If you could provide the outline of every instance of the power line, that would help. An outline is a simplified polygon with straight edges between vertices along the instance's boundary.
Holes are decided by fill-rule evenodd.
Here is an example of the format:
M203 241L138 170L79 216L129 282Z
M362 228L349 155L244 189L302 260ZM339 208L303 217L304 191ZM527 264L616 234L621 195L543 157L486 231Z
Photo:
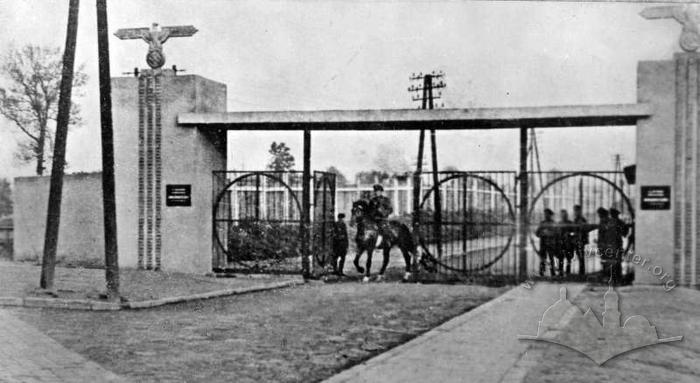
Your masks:
M443 80L445 73L441 71L437 72L434 71L428 74L419 73L417 76L414 72L409 78L410 81L421 81L423 85L411 85L408 89L409 92L415 92L419 94L412 96L412 101L421 101L421 109L434 109L434 100L441 97L441 92L435 97L433 90L447 87ZM441 197L439 189L439 180L437 155L436 132L434 128L430 128L432 169L434 211L433 228L436 237L437 249L437 258L441 258L442 253L441 236ZM418 232L418 228L420 216L420 186L423 158L425 130L421 128L420 132L418 154L416 161L416 171L414 174L414 187L413 192L414 210L413 223L414 233Z
M527 152L530 160L530 168L533 172L536 166L537 171L540 190L544 189L544 184L543 175L541 167L540 154L539 148L537 140L537 136L536 132L534 128L530 128L530 140ZM548 200L547 195L543 195L543 204L546 209L548 206ZM534 189L534 181L533 183L533 191Z
M433 92L434 89L441 89L446 87L444 80L444 72L440 71L432 71L434 72L423 74L422 72L417 75L414 72L409 78L410 81L419 81L419 85L413 84L408 88L408 92L415 92L416 94L412 96L412 101L420 101L421 105L420 109L434 109L434 100L442 98L442 92L437 92L437 96ZM444 107L444 103L442 103L441 107Z

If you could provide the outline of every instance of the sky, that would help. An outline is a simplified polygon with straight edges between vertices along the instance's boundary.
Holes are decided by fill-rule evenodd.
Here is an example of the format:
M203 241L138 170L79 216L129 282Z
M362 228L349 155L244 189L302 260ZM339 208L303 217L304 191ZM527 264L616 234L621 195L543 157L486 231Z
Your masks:
M194 25L200 31L191 38L171 38L165 45L166 63L228 85L228 111L416 108L407 90L411 73L443 70L446 74L442 100L446 108L457 108L632 103L636 102L636 67L639 60L669 60L676 51L680 25L672 20L645 20L638 14L647 4L626 3L417 1L149 0L108 1L110 35L118 28L145 27L156 21L163 25ZM611 170L615 153L622 156L623 165L635 163L635 127L600 127L596 128L539 129L537 133L542 169L577 170ZM80 9L76 62L85 66L89 79L82 96L75 101L81 104L85 124L69 133L67 153L68 172L100 170L100 142L95 3L83 0ZM358 171L372 169L379 149L391 146L410 163L416 157L418 133L414 132L313 132L312 167L321 170L334 165L350 178ZM0 0L0 51L29 44L60 46L64 45L68 0ZM465 170L517 170L518 138L517 130L465 131L438 132L439 167L453 166ZM273 140L286 142L297 159L301 161L301 132L229 132L229 168L253 170L262 169L268 160L267 150ZM136 67L145 67L146 44L137 40L122 41L111 35L109 43L112 76L120 76ZM32 175L34 166L21 166L12 158L20 132L9 122L0 118L0 177Z

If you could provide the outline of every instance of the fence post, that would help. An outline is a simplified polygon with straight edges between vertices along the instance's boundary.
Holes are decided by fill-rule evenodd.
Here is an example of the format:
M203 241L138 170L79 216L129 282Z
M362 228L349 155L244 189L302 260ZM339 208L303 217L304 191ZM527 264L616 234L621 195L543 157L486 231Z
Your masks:
M302 218L300 227L302 267L302 273L304 277L310 277L309 246L310 213L311 207L311 194L310 190L311 174L310 162L311 152L311 133L309 129L303 130L303 165L302 188Z
M399 190L398 179L395 177L393 177L393 186L392 184L393 190L393 203L394 207L393 208L394 212L397 216L401 214L400 210L399 195Z
M293 219L290 215L290 199L289 190L287 187L283 187L283 212L282 212L284 220ZM289 172L284 172L282 176L283 182L286 185L290 186L290 181Z
M469 221L467 202L468 188L467 177L463 176L461 180L462 194L461 192L462 215L463 220L462 229L462 271L468 271L472 268L467 269L467 239L468 233L467 229L468 219Z
M528 127L520 127L520 162L519 187L520 191L519 212L520 216L519 223L519 280L525 280L527 277L527 243L529 226L528 207L528 192L529 190L527 168L528 148Z

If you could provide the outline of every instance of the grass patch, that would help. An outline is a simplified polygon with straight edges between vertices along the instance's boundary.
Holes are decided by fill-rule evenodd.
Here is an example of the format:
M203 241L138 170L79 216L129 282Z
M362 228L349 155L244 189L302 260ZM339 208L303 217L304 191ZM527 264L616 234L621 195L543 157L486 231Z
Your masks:
M95 313L72 311L13 309L13 313L71 349L115 372L141 382L169 381L244 382L310 382L319 381L379 353L403 343L453 317L471 309L501 294L507 289L464 285L380 283L360 284L353 281L328 284L316 282L297 287L206 301L193 302L144 311L124 311L109 313Z

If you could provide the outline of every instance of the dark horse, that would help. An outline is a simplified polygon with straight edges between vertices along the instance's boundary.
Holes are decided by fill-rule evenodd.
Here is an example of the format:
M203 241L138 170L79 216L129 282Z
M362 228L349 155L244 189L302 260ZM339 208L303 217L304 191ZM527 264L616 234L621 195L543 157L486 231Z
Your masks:
M369 201L365 200L359 200L352 203L352 218L357 225L357 234L355 239L357 246L357 253L353 262L356 268L359 273L366 273L363 282L369 281L372 258L373 253L377 244L377 238L379 234L378 224L372 216L370 209ZM387 227L387 233L382 233L382 242L379 247L383 250L383 263L378 275L377 280L381 280L389 262L391 248L398 246L402 253L406 264L406 271L404 276L404 280L410 279L411 273L411 255L417 256L416 247L411 232L406 225L396 221L389 221ZM366 268L359 266L359 259L363 252L367 252Z

